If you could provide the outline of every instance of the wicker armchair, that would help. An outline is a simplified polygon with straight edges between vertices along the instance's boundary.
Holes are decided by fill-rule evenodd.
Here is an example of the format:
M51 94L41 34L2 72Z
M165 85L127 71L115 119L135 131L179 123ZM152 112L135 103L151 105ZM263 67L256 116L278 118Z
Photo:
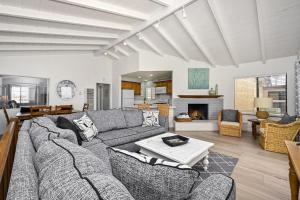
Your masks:
M289 124L280 124L276 122L264 121L261 124L260 133L261 131L260 139L260 143L263 149L269 151L281 153L287 153L287 149L285 144L285 140L293 141L295 138L300 128L300 120L298 120L294 122Z
M218 121L219 133L222 135L232 136L237 137L241 137L242 131L243 122L242 117L242 113L240 112L238 112L238 122L226 122L222 121L222 111L218 113Z

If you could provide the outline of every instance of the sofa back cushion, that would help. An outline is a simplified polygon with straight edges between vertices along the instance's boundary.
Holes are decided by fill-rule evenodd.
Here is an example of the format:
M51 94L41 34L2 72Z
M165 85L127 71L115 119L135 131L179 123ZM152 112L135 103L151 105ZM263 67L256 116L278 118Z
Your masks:
M154 158L135 153L113 148L109 148L110 159L113 175L123 183L135 199L152 200L156 199L171 200L178 200L187 199L190 194L198 183L199 179L199 172L190 168L188 166L173 162L168 162L161 159Z
M88 150L72 143L66 140L58 139L54 139L54 140L46 142L38 151L35 158L35 163L38 174L39 182L39 195L40 199L99 199L108 200L112 199L133 200L133 198L128 191L125 186L120 183L107 169L105 163Z
M72 122L72 124L74 119L78 119L82 117L85 113L86 112L77 112L75 113L68 114L56 115L45 115L45 117L47 117L51 119L54 123L58 123L57 122L58 117L63 117L67 119L71 122Z
M34 118L32 121L31 127L29 130L29 134L31 138L33 144L36 151L39 149L42 144L49 140L51 140L55 138L61 138L66 139L73 143L78 145L76 134L71 130L67 129L62 129L58 128L54 122L48 118L46 117L37 117L39 118Z
M142 110L123 110L123 112L128 129L129 128L133 127L142 126L143 120L143 114Z
M77 141L79 145L82 145L82 139L80 135L80 129L73 123L66 118L65 118L61 116L59 116L56 123L57 127L63 129L67 129L72 130L75 134L77 138Z
M112 109L114 110L106 110L92 111L88 111L87 113L90 118L91 118L99 132L103 132L108 131L115 129L120 129L125 128L127 127L124 115L122 111L123 110L116 109Z

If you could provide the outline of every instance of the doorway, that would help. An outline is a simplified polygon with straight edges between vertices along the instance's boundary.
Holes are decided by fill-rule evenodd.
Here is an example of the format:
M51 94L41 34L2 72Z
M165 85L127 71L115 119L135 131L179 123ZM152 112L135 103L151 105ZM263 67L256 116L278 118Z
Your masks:
M97 104L97 110L106 110L110 109L110 84L98 83L97 82L96 88L96 92L97 98L96 96Z

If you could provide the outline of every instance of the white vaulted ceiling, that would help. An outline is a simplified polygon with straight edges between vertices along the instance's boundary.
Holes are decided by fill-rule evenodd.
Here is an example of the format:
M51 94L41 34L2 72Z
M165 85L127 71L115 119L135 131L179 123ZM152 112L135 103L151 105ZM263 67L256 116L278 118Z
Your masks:
M260 60L264 62L269 59L300 54L300 0L154 0L0 0L0 52L11 51L92 51L97 55L106 55L113 59L119 59L141 49L152 51L160 56L171 55L179 57L187 61L192 60L204 61L212 65L233 65Z

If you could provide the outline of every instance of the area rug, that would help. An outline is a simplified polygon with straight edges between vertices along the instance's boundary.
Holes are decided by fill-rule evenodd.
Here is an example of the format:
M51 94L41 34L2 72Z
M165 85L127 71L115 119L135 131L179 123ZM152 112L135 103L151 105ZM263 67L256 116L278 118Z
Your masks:
M222 154L216 152L210 151L208 161L209 159L209 164L208 169L206 172L203 168L203 166L202 161L200 161L193 166L192 168L195 169L200 172L200 175L203 180L214 174L223 174L227 176L230 176L232 173L238 161L238 158L233 157Z

